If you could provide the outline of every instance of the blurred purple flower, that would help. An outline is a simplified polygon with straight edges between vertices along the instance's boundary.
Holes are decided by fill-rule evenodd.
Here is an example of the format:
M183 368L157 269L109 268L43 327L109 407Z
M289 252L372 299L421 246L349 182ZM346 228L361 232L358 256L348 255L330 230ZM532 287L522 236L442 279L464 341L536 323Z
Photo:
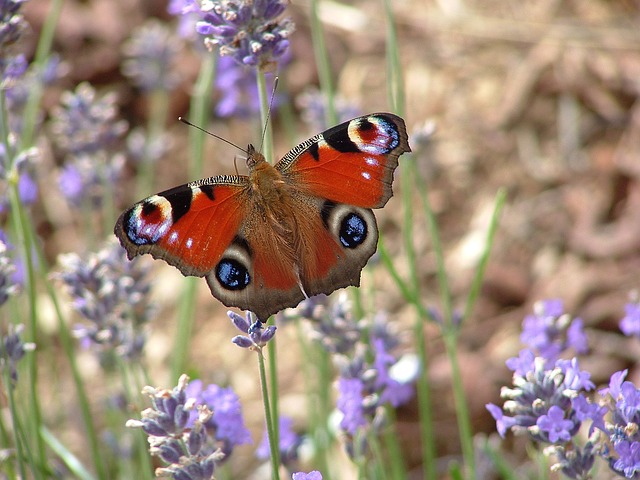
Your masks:
M52 110L51 130L58 147L68 155L92 154L110 148L122 135L127 129L127 123L122 120L117 120L117 111L116 98L114 94L106 94L98 97L96 90L88 83L80 83L73 92L69 91L64 92L61 97L61 105Z
M8 255L8 249L4 240L0 239L0 307L8 301L9 297L16 293L18 286L14 279L15 267Z
M167 12L173 16L177 16L179 20L178 35L183 38L191 40L197 36L195 25L199 18L200 6L196 0L170 0L167 7Z
M62 167L62 170L58 178L58 187L65 197L72 203L77 205L77 204L81 203L81 199L85 189L84 180L82 175L76 165L72 164L67 164Z
M74 92L67 91L62 94L60 106L54 108L51 121L51 130L56 144L66 157L58 181L61 192L71 204L77 206L83 203L93 206L99 206L104 197L106 185L113 185L119 178L125 163L124 156L114 151L114 147L127 128L127 122L117 119L116 97L110 94L99 96L93 87L87 83L81 83Z
M9 324L8 332L0 336L0 370L8 369L13 387L18 379L17 364L24 356L27 351L31 351L35 349L35 344L23 342L21 336L25 326L21 324L15 325Z
M0 58L5 58L9 51L15 43L19 41L21 35L26 28L27 24L20 10L21 7L27 0L2 0L0 3Z
M4 90L8 90L14 87L23 76L27 70L28 64L25 56L21 54L14 56L0 57L0 88Z
M76 326L74 332L76 337L97 350L102 360L108 359L110 354L114 352L125 358L138 358L142 353L146 337L144 327L152 315L153 308L149 299L150 289L147 269L137 260L129 261L120 245L111 242L104 248L83 258L74 252L58 256L63 269L56 275L64 284L72 301L72 307L90 323Z
M21 174L18 180L18 188L19 196L23 204L28 205L35 203L38 197L38 187L36 183L27 172Z
M149 20L134 31L129 40L123 45L123 51L126 57L122 65L122 71L124 75L130 78L135 85L145 91L163 90L170 91L177 85L179 78L173 67L179 51L179 43L168 27L156 20Z
M185 390L186 396L195 400L195 406L205 406L214 413L204 424L218 443L218 445L225 454L229 455L235 446L252 443L251 436L244 423L240 401L232 388L223 388L213 383L204 387L202 380L194 380L188 384ZM188 423L189 425L197 419L196 411L191 411Z
M323 477L319 471L312 471L308 473L300 472L293 473L292 478L292 480L322 480Z
M578 318L572 319L568 314L564 314L562 300L545 300L534 304L534 315L528 315L524 320L521 342L529 346L537 355L545 358L553 363L565 349L573 348L579 354L587 353L588 347L582 320Z
M623 333L627 336L633 336L640 337L640 303L636 301L625 304L625 314L624 318L620 321L620 328Z
M355 436L359 428L366 426L368 423L366 419L363 404L364 383L359 378L350 378L340 377L338 380L338 397L336 402L336 406L343 416L339 427L353 436Z
M279 441L280 459L283 464L287 465L298 459L298 450L302 441L302 437L293 430L293 418L286 416L280 416L279 421ZM267 432L265 431L261 442L256 451L256 457L262 460L267 460L270 456L270 446Z
M327 111L326 107L327 97L322 91L316 88L309 88L302 92L296 99L296 104L301 110L301 117L303 121L309 125L314 132L322 131L329 127L327 123ZM334 100L334 105L339 123L349 120L362 114L362 110L341 96L337 94Z

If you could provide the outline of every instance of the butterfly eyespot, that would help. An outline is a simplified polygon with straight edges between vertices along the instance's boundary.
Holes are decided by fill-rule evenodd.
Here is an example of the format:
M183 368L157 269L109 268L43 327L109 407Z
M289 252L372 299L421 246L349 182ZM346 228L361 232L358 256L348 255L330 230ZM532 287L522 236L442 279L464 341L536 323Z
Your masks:
M221 260L216 267L216 278L222 287L228 290L243 290L249 285L251 280L247 269L240 261L233 259L227 258Z
M377 243L377 234L375 218L371 210L327 201L323 205L321 212L323 222L343 248L350 249L355 249L360 247L364 244L370 245Z
M364 242L367 236L367 225L364 219L355 213L352 212L342 220L339 232L339 239L343 246L347 248L355 248Z

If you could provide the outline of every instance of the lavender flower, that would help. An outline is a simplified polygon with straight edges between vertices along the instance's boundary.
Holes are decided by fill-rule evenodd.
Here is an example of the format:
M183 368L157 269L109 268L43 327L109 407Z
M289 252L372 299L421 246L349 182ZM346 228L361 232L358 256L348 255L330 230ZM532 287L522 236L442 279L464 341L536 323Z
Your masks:
M4 57L7 53L7 49L13 46L19 40L21 35L27 26L26 22L20 11L22 5L27 0L0 0L0 57Z
M301 117L305 123L309 125L314 132L321 131L329 127L326 120L327 118L326 105L327 99L325 94L317 88L309 88L302 92L296 99L296 104L301 110ZM361 110L345 98L337 94L334 100L334 105L337 115L339 123L346 121L361 114Z
M594 386L588 373L579 369L577 359L567 360L559 360L549 369L547 360L541 357L535 357L533 369L524 374L514 373L512 388L502 387L501 397L505 399L503 410L492 404L486 406L497 422L498 430L503 437L508 429L517 434L527 434L535 441L554 444L567 441L576 434L583 421L587 419L598 422L601 420L600 411L586 408L583 402L588 401L583 397L580 401L575 400L586 392L592 390Z
M14 280L13 276L15 272L15 267L12 263L8 255L7 246L4 241L0 240L0 307L8 301L9 297L16 293L18 287Z
M126 122L117 120L116 100L114 95L97 96L95 89L86 83L81 83L74 92L65 92L62 96L61 105L53 110L51 130L58 147L65 153L65 163L58 179L59 186L63 194L73 205L78 205L85 201L90 205L99 205L104 195L104 185L116 183L124 166L124 157L118 153L112 153L115 144L127 128Z
M205 407L214 412L204 423L210 435L217 443L218 448L226 455L230 455L235 446L251 443L251 436L244 424L240 400L232 388L223 388L214 384L204 387L202 380L193 380L185 389L186 396L194 401L196 407ZM187 425L196 420L197 415L192 410Z
M157 476L170 476L176 480L213 480L215 465L225 459L225 454L218 448L207 426L215 413L206 405L197 405L196 399L188 397L187 391L189 378L185 375L181 375L177 386L170 390L159 389L148 386L143 389L143 393L149 396L153 406L143 411L141 420L128 420L126 426L133 428L141 428L149 437L150 453L159 458L168 466L156 469Z
M20 9L25 0L0 0L0 89L6 89L15 83L16 79L20 77L26 69L26 58L22 55L12 55L12 50L14 46L20 39L27 26Z
M298 450L302 442L302 437L293 430L293 418L286 416L280 416L279 421L279 440L280 460L285 465L289 465L298 459ZM267 432L265 431L261 442L256 452L256 456L262 460L267 460L270 456L270 445Z
M64 283L73 302L73 308L91 323L75 327L75 334L86 347L95 346L103 358L112 350L126 358L136 358L141 355L145 340L144 326L151 316L152 310L149 297L150 287L147 277L148 271L138 260L128 261L122 248L113 241L99 251L83 258L73 253L58 256L63 269L57 276Z
M164 90L172 90L177 85L178 77L172 68L178 54L179 45L178 40L165 25L155 20L150 20L138 28L132 35L129 41L124 45L123 50L126 58L123 62L122 70L124 75L130 78L135 85L145 91Z
M640 337L640 302L637 297L637 293L634 293L630 302L625 305L625 315L620 323L620 330L627 336L633 336Z
M550 447L547 453L553 453L556 457L558 462L551 466L551 471L561 471L567 478L578 480L588 480L592 478L591 472L596 458L600 451L600 445L588 440L582 448L575 445L569 447L559 446Z
M37 185L33 179L33 172L39 160L39 150L33 147L20 151L16 152L17 146L17 136L10 134L8 145L0 143L0 186L4 186L6 191L6 185L10 182L17 182L18 191L18 195L23 205L31 205L37 200L38 194L38 189ZM0 198L0 211L7 211L9 208L9 201L8 197L4 196Z
M200 20L196 24L196 31L200 34L205 36L205 45L209 48L218 45L221 56L230 56L239 64L257 67L262 71L270 71L274 69L277 61L287 50L289 46L288 38L294 30L294 24L289 18L277 19L286 9L286 3L281 0L222 0L218 1L201 0L199 12ZM187 11L192 10L187 7Z
M329 298L325 295L318 295L305 300L294 310L304 318L311 320L311 327L310 336L312 340L318 342L327 351L331 353L350 354L361 339L366 326L364 322L357 322L351 312L351 305L346 294L341 292L334 303L330 305Z
M292 475L292 480L322 480L322 476L320 472L316 471L312 471L308 473L301 472L297 472Z
M22 342L21 335L24 330L24 325L19 324L17 325L9 325L9 330L7 334L0 338L0 370L8 369L11 380L14 384L18 381L17 366L18 361L22 359L27 351L31 351L35 349L35 344Z
M197 35L195 26L199 17L200 7L197 0L170 0L167 7L167 12L170 14L179 18L178 35L183 38L188 39L194 39Z
M80 83L74 92L64 92L61 97L61 105L53 109L52 116L51 130L58 147L66 153L75 156L82 154L93 154L99 151L104 150L113 145L127 129L127 122L116 119L117 115L116 98L114 94L108 94L98 97L97 92L89 83Z
M220 93L220 99L215 107L216 114L222 117L249 117L259 111L260 106L256 78L256 72L238 65L231 57L221 57L219 61L218 70L218 74L216 80L216 87Z
M601 405L608 414L609 421L605 423L604 431L607 436L607 441L613 446L613 450L604 448L601 454L608 462L611 469L618 474L627 478L640 478L640 390L632 383L625 380L628 371L624 370L613 374L610 379L609 387L598 391L603 397Z
M274 337L276 330L276 326L268 326L265 330L262 322L259 319L252 323L252 317L250 312L247 311L246 318L232 311L228 311L228 315L237 329L247 335L239 335L233 338L232 342L243 348L248 348L260 350Z
M563 313L563 305L561 300L547 300L534 304L534 315L528 315L524 320L521 341L532 349L537 355L548 359L551 363L555 362L561 353L566 349L573 348L577 353L582 354L587 352L588 348L586 336L583 327L583 321L578 318L572 319L570 315Z

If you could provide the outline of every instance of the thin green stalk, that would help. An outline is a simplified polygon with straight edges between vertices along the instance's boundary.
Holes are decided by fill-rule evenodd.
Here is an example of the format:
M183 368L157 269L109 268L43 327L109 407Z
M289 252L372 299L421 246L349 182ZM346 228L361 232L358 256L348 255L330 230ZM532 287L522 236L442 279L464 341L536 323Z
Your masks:
M195 300L198 278L189 277L185 279L178 312L175 348L171 366L171 378L177 380L182 373L184 373L191 341L195 311ZM190 104L190 119L194 124L206 127L210 118L210 101L217 65L217 55L207 55L202 61L199 75ZM192 127L189 131L190 157L190 175L192 179L201 178L203 169L204 145L205 133Z
M416 347L417 353L422 362L421 369L421 374L418 378L416 384L420 424L420 436L422 453L423 469L423 478L430 480L437 480L435 440L435 434L432 414L433 410L432 393L428 378L429 363L428 362L428 354L425 335L425 325L426 317L418 314L414 323L414 337L416 340Z
M387 405L385 411L390 424L384 429L383 438L384 447L387 453L386 457L388 458L392 478L396 480L402 480L406 478L407 474L402 450L400 446L396 428L395 410L389 405Z
M141 170L138 175L137 196L142 198L149 195L153 188L155 179L154 174L155 158L152 158L152 153L153 147L164 132L167 119L169 100L168 92L164 89L159 88L150 92L148 97L149 105L149 113L147 121L146 142L145 140L144 150L140 164Z
M472 479L476 479L475 457L473 443L473 434L467 400L457 355L457 342L458 336L455 330L449 329L443 329L443 339L447 355L451 368L452 385L456 415L462 453L464 461L467 478Z
M75 477L81 480L95 480L95 477L89 472L85 468L77 457L65 447L63 443L58 440L46 427L42 426L41 429L41 435L49 447L64 463L64 464Z
M469 318L478 296L480 292L481 285L484 275L499 222L500 214L506 200L506 191L502 188L497 193L492 216L490 222L485 244L485 248L480 259L467 299L463 316L464 319Z
M320 82L320 86L325 98L325 117L327 125L335 125L338 121L338 119L334 104L334 90L328 52L325 44L323 31L319 15L319 0L311 0L311 5L310 18L312 38L315 60Z
M301 323L298 318L296 322L296 330L303 357L302 361L304 390L308 395L309 430L313 437L314 454L313 463L323 474L323 480L331 480L329 461L327 456L331 435L327 428L329 411L331 411L331 389L327 387L332 383L329 356L325 349L313 342L307 342Z
M31 455L31 449L23 441L24 434L23 429L17 409L10 372L10 368L2 368L3 378L3 382L6 387L6 397L8 400L9 413L11 418L13 443L15 449L15 453L21 478L27 478L25 460L32 466L34 461Z
M271 122L268 121L270 100L269 93L266 86L266 74L260 71L257 71L256 79L259 97L261 121L261 124L264 129L264 134L262 152L266 159L270 164L274 164L275 160L274 158L273 137Z
M277 417L272 417L272 408L270 404L270 399L268 390L264 358L261 348L257 350L261 388L268 436L270 448L270 453L272 468L272 480L280 480L279 471L280 461L279 448L279 444L276 437L277 423ZM272 339L270 343L274 343Z
M104 480L108 478L103 461L103 454L93 422L93 416L91 412L90 406L82 378L80 374L76 360L75 343L63 314L55 291L52 286L49 278L46 273L49 269L40 246L36 244L35 249L39 263L39 271L42 272L41 279L51 300L52 304L58 323L58 332L62 348L67 357L76 391L81 415L86 431L91 457L99 479Z
M50 53L55 31L62 9L64 0L52 0L49 12L46 16L39 39L33 63L41 72ZM34 142L35 129L37 124L38 112L42 95L42 86L39 82L35 82L29 92L24 112L24 116L23 129L21 133L21 140L23 148L32 146Z
M9 186L9 196L11 207L13 225L22 249L21 253L23 257L26 273L26 290L29 312L25 340L38 344L37 326L36 283L33 264L32 247L34 243L29 227L27 226L28 220L19 197L17 181L17 173L15 169L10 173ZM36 355L29 355L27 359L30 381L28 382L30 387L29 394L30 412L28 419L30 438L34 441L40 465L45 465L47 460L44 442L39 433L39 429L42 422L42 416L37 387L38 370ZM40 478L40 475L36 474L36 478Z

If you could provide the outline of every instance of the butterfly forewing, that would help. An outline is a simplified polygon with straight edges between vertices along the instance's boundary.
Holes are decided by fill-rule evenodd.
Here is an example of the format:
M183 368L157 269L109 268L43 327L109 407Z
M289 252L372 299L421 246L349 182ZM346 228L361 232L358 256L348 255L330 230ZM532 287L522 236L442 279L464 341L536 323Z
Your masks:
M248 177L234 176L220 176L176 187L148 198L136 204L122 214L116 223L115 234L127 251L129 258L149 252L154 258L159 258L176 267L185 275L204 276L214 268L227 246L231 243L243 220L246 203L240 200L246 195Z
M331 128L299 145L286 154L276 167L284 173L295 185L305 189L308 194L333 201L368 208L381 208L392 195L393 173L398 164L398 156L410 150L404 121L398 116L387 113L378 113L360 117Z

